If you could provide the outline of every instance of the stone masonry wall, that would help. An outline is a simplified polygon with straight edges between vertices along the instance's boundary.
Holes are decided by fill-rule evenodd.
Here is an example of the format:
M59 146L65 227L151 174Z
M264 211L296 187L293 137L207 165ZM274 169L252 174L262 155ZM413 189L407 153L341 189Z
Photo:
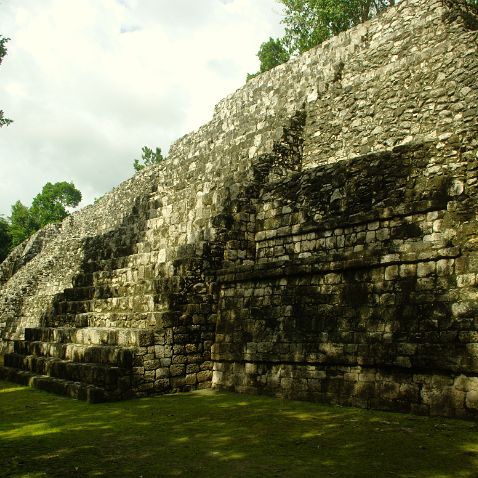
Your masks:
M124 343L134 344L132 392L139 394L210 387L286 395L291 397L436 414L469 416L478 410L478 367L476 299L476 245L478 66L476 12L460 0L404 0L376 18L330 40L302 56L257 77L217 105L212 121L172 145L167 162L138 174L93 205L41 232L15 250L0 267L0 329L5 352L32 327L86 329L86 333L59 334L108 345L101 337L118 337L128 329L136 338ZM31 332L28 336L51 337L52 333Z
M288 397L446 415L466 415L475 411L474 392L478 362L476 338L476 207L473 188L476 178L477 158L455 165L450 175L430 178L423 175L428 162L444 156L450 165L450 150L436 150L432 144L410 144L394 148L391 152L372 154L331 166L318 167L269 184L264 193L268 200L261 203L256 236L257 264L222 270L218 277L221 284L219 311L213 355L216 386L243 391L276 393Z

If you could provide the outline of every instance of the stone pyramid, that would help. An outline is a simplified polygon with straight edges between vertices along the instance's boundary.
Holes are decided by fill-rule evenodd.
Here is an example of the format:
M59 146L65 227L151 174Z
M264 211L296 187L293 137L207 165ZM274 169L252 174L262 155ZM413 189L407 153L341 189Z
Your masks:
M46 227L20 246L0 265L0 332L4 362L0 376L94 402L209 387L358 406L452 416L477 416L478 402L478 12L462 0L404 0L377 17L256 78L217 105L211 122L174 143L164 164L141 171L93 205L71 215L62 223Z

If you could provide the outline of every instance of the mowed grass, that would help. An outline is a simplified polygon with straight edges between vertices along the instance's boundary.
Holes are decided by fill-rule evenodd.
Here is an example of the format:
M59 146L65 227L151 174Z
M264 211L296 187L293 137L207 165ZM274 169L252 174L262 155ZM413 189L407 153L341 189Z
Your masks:
M274 398L205 391L93 405L0 381L0 477L227 477L355 477L451 477L478 477L478 423L458 420L429 418L282 400Z

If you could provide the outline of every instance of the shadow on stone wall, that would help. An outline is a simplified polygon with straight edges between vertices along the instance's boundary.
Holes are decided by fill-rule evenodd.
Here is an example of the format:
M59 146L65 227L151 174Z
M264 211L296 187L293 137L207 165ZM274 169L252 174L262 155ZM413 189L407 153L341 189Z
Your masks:
M474 208L470 209L470 198L462 186L466 177L466 168L453 168L439 175L426 173L431 163L439 157L432 144L410 144L393 150L294 174L288 179L266 185L262 193L268 204L266 218L256 222L256 237L260 237L258 264L221 273L222 289L213 358L219 363L216 384L220 388L282 394L291 397L410 411L414 403L418 412L446 415L464 407L465 393L449 388L460 374L476 375L478 362L471 347L476 308L469 302L459 310L463 291L457 284L463 271L460 227L472 219ZM435 395L431 409L416 405L425 402L424 395L428 386ZM433 376L441 385L430 385ZM368 382L360 388L359 380ZM364 377L369 369L371 378Z
M120 284L121 276L115 277L115 272L129 267L133 270L138 268L129 264L129 258L138 253L137 246L145 240L146 225L149 211L149 194L135 199L132 209L126 214L122 211L123 219L117 228L96 236L89 236L82 240L83 259L79 270L81 271L73 280L73 286L62 293L56 295L53 299L51 308L45 311L40 324L45 327L56 327L67 326L78 327L107 325L101 322L101 318L95 319L95 301L105 301L125 297L128 284ZM127 326L126 322L117 326ZM143 284L146 290L147 286L143 279Z

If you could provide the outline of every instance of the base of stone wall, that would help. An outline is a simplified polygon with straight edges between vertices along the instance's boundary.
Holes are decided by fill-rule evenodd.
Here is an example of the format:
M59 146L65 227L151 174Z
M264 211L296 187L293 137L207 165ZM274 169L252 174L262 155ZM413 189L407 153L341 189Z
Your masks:
M364 408L411 413L423 415L465 418L478 418L478 377L456 376L434 373L419 373L411 371L373 368L358 366L328 366L308 364L285 364L238 362L215 362L212 387L217 390L227 390L241 393L264 394L290 399L311 401Z
M116 392L111 392L96 386L70 380L61 379L44 375L35 374L30 372L9 367L0 366L0 379L37 389L80 400L86 401L90 403L98 403L121 400L134 397L134 395L128 391L121 395Z

